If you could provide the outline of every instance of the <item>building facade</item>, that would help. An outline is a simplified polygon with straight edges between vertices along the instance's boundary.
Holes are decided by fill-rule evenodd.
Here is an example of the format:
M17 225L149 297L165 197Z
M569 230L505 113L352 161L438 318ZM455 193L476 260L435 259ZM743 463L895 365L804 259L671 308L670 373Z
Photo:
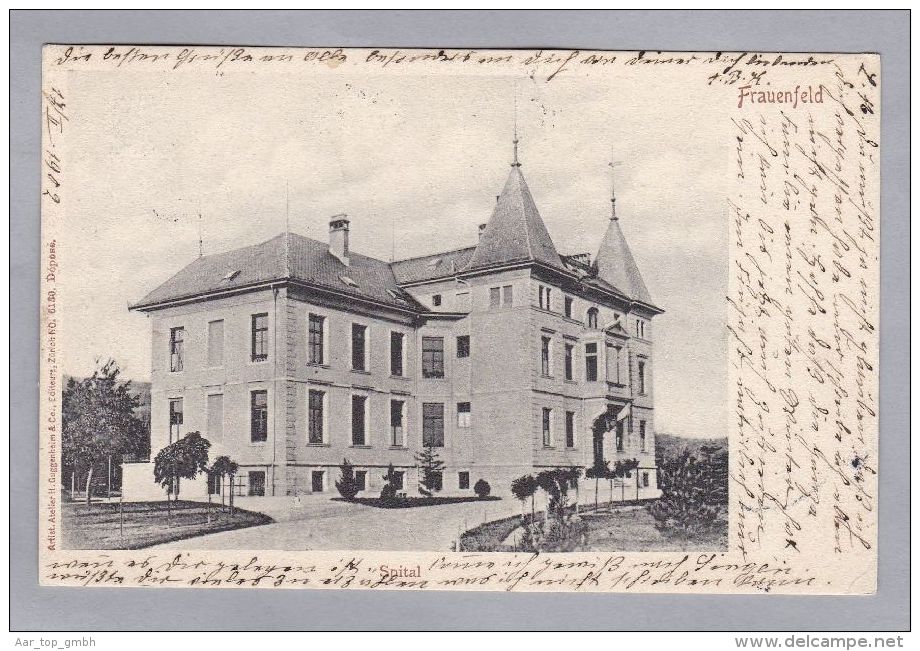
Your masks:
M193 430L211 441L211 459L224 453L241 466L232 491L243 496L298 496L333 493L343 459L353 464L363 496L378 496L391 463L406 494L415 494L421 476L414 457L424 447L434 448L444 463L440 494L471 495L478 479L488 481L493 494L508 495L513 478L553 467L591 467L599 460L638 459L639 469L624 482L626 496L656 497L652 332L651 320L662 311L653 304L617 220L614 197L608 229L596 255L560 255L543 223L516 159L489 221L481 226L477 245L388 263L349 250L349 222L343 214L332 218L328 243L287 232L261 244L197 259L130 308L148 314L152 329L151 454ZM145 499L162 494L152 481L152 463L125 466L125 499ZM595 436L592 424L603 415L610 429Z

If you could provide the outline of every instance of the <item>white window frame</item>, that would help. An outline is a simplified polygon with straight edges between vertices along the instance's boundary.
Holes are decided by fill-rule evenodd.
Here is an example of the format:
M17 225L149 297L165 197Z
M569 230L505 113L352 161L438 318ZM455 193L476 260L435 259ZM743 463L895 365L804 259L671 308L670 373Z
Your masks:
M206 356L208 368L220 368L226 365L226 321L223 317L218 319L212 319L207 322L206 343ZM220 345L221 354L220 352L221 362L213 365L210 357L212 339L211 326L216 323L222 323L221 329L222 335Z
M329 419L329 391L324 387L321 388L315 385L307 385L306 408L307 413L306 424L306 442L308 446L326 446L330 445ZM310 443L310 391L322 393L322 441L319 443Z
M544 331L541 335L540 357L541 361L541 375L544 377L550 378L554 377L553 351L554 353L553 337ZM543 343L545 340L547 344L547 361L546 372L543 374Z
M544 448L553 448L555 443L553 415L554 409L550 407L541 407L541 434L542 444ZM548 429L544 431L544 419L547 411L549 412L548 423Z
M315 467L310 469L310 489L312 494L325 493L329 490L328 480L329 474L328 469ZM317 492L313 490L313 475L317 472L322 473L322 490Z
M365 392L351 392L349 395L349 426L348 435L349 447L356 447L358 448L371 447L370 434L370 395ZM357 444L354 441L354 423L353 398L356 396L364 398L364 444Z
M567 422L567 414L572 413L572 444L570 447L567 440L565 442L566 449L576 449L578 445L578 413L574 410L563 410L564 428L565 431ZM567 439L568 432L564 431L564 435Z
M390 377L395 377L404 378L408 377L407 370L407 359L406 350L408 338L407 334L399 330L390 330L387 339L387 343L386 358ZM394 334L398 334L402 340L401 361L402 371L401 375L394 375L392 365L392 339Z
M471 400L457 400L455 409L456 415L456 427L459 429L470 429L472 426L472 405ZM459 407L461 403L469 404L470 408L468 412L464 412L467 414L467 424L462 426L460 419L461 411L460 413Z
M405 396L393 396L391 395L389 399L387 420L388 418L387 441L388 447L393 448L403 449L407 447L408 433L408 414L407 401ZM393 433L392 404L395 400L402 403L401 413L402 417L402 440L398 445L392 442Z
M206 393L205 404L205 421L206 437L213 443L215 439L211 431L209 426L211 422L211 398L214 396L221 396L221 403L220 442L223 442L225 437L225 403L223 391L212 391Z
M349 326L347 339L348 357L347 356L348 367L350 371L361 373L371 373L370 360L370 346L371 332L369 323L358 321L351 321ZM361 326L365 329L364 348L364 369L355 369L353 363L353 326Z
M323 367L330 367L329 346L329 315L323 312L311 309L307 314L306 325L306 353L305 357L307 365ZM322 318L322 354L323 362L318 364L310 361L309 325L311 316ZM349 334L349 347L350 345L350 332ZM350 350L349 352L349 364L350 362Z

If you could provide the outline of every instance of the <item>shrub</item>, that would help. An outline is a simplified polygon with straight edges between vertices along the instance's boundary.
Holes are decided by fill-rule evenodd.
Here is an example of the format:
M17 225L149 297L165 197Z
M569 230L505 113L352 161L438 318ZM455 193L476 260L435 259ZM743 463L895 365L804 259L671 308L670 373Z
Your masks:
M723 450L720 454L706 453L704 459L699 459L686 450L675 457L664 459L659 468L659 485L662 490L662 496L648 508L655 519L657 529L664 531L670 530L692 535L722 529L725 525L727 478L727 455Z
M474 491L479 498L484 498L489 496L491 492L491 488L489 483L483 479L479 479L474 486Z
M339 468L341 475L340 479L334 483L340 495L346 500L353 501L359 491L359 489L355 478L353 465L345 457Z
M396 472L394 466L390 463L386 473L383 477L385 484L380 493L380 501L383 506L398 506L405 501L400 499L397 494L398 490L396 486Z

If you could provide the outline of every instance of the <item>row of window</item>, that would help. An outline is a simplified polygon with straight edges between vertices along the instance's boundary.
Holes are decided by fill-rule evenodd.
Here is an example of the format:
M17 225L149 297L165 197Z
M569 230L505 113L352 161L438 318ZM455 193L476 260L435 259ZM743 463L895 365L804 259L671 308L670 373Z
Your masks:
M607 381L622 385L621 370L621 364L622 348L608 343L606 349ZM585 380L589 382L598 381L598 343L592 342L585 344ZM552 338L548 336L541 336L541 374L545 377L553 377ZM574 377L574 350L575 344L568 343L564 344L564 379L571 382ZM637 363L637 377L638 393L642 395L646 393L646 361L641 359Z
M542 412L542 442L544 447L555 447L555 438L553 414L553 408L543 407ZM565 410L564 424L565 448L574 448L576 444L575 433L575 412ZM623 423L619 422L615 430L615 447L617 452L624 452L624 430ZM646 421L639 420L639 443L641 452L647 452Z
M308 318L308 362L313 365L327 365L326 338L326 318L320 315L310 314ZM444 378L444 337L422 337L422 375L426 378ZM352 323L351 328L351 369L357 371L369 371L369 352L368 329L366 325ZM250 358L254 363L268 360L268 313L251 315L251 345ZM219 366L223 365L224 320L215 320L208 323L208 366ZM170 372L177 372L185 370L185 327L170 328L169 352L170 356ZM390 374L399 378L405 375L405 334L393 330L390 334ZM467 358L470 354L470 336L460 334L456 339L456 358Z
M538 288L538 303L540 308L551 312L553 308L552 299L552 288L541 285ZM592 307L587 310L585 322L588 329L598 329L598 324L599 311L597 307ZM646 321L640 318L636 318L634 322L634 327L635 336L639 338L645 338L645 329ZM569 318L573 318L574 301L572 297L564 296L564 305L563 312L565 317ZM615 318L618 322L621 316L615 313Z
M325 445L329 443L327 416L327 391L309 389L307 407L308 443L312 445ZM426 403L422 404L422 446L444 447L445 403ZM261 443L268 440L268 399L267 390L252 390L250 394L250 443ZM367 395L351 395L351 446L369 446L369 404ZM406 447L406 400L391 399L389 408L388 443L391 447ZM207 398L207 439L220 440L223 435L223 394L209 394ZM182 398L173 398L168 401L170 430L169 443L181 439L184 419L184 403ZM456 424L459 429L469 429L472 424L470 402L457 402L456 407Z
M262 362L268 360L268 313L259 313L251 315L250 358L251 362ZM224 320L213 320L208 323L208 343L207 358L208 366L214 367L224 365ZM169 340L170 372L176 372L183 371L185 366L185 327L171 327Z
M235 475L230 490L235 496L264 496L266 487L266 474L263 469ZM309 474L311 492L316 493L326 492L328 488L328 474L326 470L311 470ZM368 489L368 470L355 469L354 474L355 483L359 493ZM215 475L208 475L208 492L213 495L220 495L223 489L222 484L222 477ZM395 469L392 476L392 484L397 491L405 490L405 471ZM457 476L459 490L470 490L470 471L459 471ZM433 472L430 477L432 489L438 491L443 490L443 472Z

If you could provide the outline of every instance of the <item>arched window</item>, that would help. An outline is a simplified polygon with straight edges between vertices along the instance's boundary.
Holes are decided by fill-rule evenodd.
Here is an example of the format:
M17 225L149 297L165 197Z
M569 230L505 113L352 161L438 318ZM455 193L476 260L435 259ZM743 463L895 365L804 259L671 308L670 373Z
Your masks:
M592 329L598 329L598 314L599 312L597 308L593 307L587 311L587 328Z

